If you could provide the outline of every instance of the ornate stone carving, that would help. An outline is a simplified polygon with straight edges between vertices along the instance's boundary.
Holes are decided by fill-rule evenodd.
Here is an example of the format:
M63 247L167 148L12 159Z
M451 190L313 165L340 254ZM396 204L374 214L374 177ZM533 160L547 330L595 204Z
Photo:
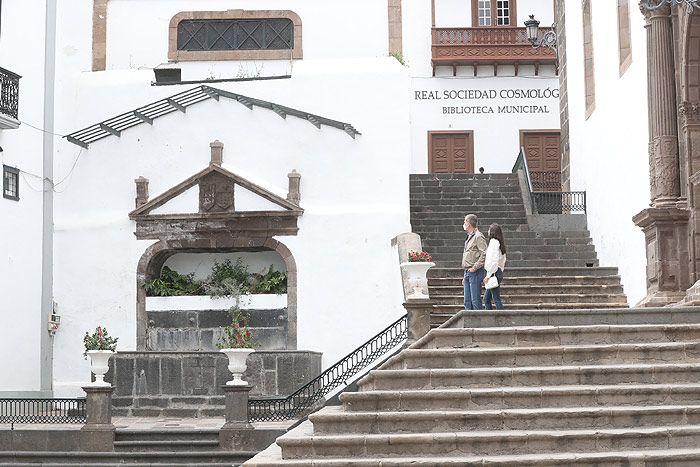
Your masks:
M678 116L681 126L682 127L693 124L700 124L700 103L688 102L684 102L679 105L678 110Z
M664 0L640 0L639 7L642 14L647 21L657 17L668 17L671 12L671 6L665 3Z
M677 198L680 194L680 189L679 170L677 154L678 150L677 137L673 136L660 136L655 138L652 143L652 147L653 155L652 159L653 163L650 172L653 172L652 193L652 199L663 198Z
M231 180L218 173L212 173L204 177L199 183L199 212L234 212L234 185Z

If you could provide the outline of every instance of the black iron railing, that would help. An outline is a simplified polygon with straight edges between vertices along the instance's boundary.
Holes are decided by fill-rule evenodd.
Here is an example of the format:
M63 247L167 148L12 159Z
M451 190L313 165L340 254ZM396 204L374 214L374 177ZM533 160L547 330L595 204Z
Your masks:
M0 113L4 114L18 120L19 90L19 84L20 76L10 71L0 67Z
M0 399L0 424L6 424L10 423L17 424L55 424L59 423L68 424L74 424L85 423L86 419L86 400L82 398L71 399L63 398L42 399L36 398L15 398L11 399Z
M525 175L532 205L532 209L533 213L542 214L568 214L580 212L586 213L586 191L566 192L556 192L544 191L541 184L538 187L532 174L543 174L552 172L530 172L528 167L524 149L522 146L512 170L512 173L516 173L522 169ZM540 183L549 184L546 178L551 176L538 176ZM559 188L561 185L561 181L559 181Z
M404 315L372 338L288 397L249 400L248 409L248 417L250 422L292 420L306 416L317 407L330 392L341 385L347 385L349 379L376 361L407 338L407 316Z
M577 192L535 192L531 193L532 202L539 214L567 214L577 212L586 212L586 191L579 191Z
M561 180L561 171L531 171L529 173L534 191L540 192L543 191L561 191L562 187Z

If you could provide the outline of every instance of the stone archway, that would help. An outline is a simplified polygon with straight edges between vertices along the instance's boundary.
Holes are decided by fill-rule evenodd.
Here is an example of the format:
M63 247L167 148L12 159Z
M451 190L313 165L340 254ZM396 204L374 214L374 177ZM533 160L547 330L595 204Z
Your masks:
M148 317L146 307L146 294L144 286L147 280L157 276L166 260L174 254L188 252L193 253L214 252L255 251L275 251L283 258L287 271L287 332L286 341L288 350L295 350L297 346L297 273L296 262L291 252L287 246L272 237L256 237L224 236L220 235L215 240L203 238L194 238L170 240L160 240L146 249L137 266L137 287L136 310L137 336L137 350L150 350L148 340Z

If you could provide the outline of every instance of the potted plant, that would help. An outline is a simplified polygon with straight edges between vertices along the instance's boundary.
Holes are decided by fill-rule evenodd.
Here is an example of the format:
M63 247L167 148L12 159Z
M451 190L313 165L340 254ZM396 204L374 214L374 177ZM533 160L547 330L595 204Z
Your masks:
M95 376L95 381L89 385L96 386L110 386L109 382L104 381L104 375L109 369L108 364L109 358L115 353L118 339L109 336L106 327L98 326L91 336L87 331L83 339L85 348L84 356L90 358L91 371Z
M248 317L242 313L239 307L235 306L230 309L232 319L231 324L223 329L223 334L220 342L217 346L228 358L229 363L228 368L233 375L233 379L227 382L226 385L248 385L246 381L242 380L242 376L247 367L246 361L248 356L254 352L254 343L250 329L248 327Z
M407 261L400 264L405 280L408 284L409 290L413 290L412 294L407 295L406 299L424 299L428 298L427 289L427 270L435 265L430 254L424 251L409 251Z

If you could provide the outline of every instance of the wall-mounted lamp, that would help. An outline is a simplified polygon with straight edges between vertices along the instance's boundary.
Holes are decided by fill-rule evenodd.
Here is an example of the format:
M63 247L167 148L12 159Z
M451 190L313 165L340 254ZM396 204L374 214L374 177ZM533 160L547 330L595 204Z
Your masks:
M525 21L526 32L528 41L531 43L533 48L547 47L554 51L555 55L555 67L558 74L559 64L557 42L556 24L553 24L550 30L544 33L540 39L539 34L539 29L540 21L535 19L534 15L529 15L529 20Z

